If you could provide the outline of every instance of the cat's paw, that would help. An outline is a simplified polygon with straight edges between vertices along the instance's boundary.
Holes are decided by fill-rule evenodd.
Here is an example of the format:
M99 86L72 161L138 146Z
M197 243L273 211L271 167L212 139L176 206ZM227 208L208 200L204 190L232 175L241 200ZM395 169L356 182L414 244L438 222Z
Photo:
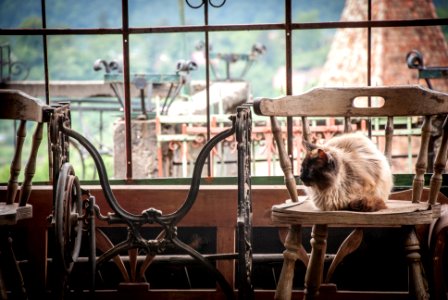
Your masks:
M368 212L372 212L387 208L386 204L385 203L381 198L375 197L370 198L366 197L355 200L352 200L349 204L349 209L353 211Z

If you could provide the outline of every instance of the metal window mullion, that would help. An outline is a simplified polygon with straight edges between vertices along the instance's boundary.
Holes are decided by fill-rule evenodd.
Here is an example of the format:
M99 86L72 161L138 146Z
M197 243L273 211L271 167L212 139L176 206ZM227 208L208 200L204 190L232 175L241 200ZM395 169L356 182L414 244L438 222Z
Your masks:
M367 85L371 87L371 44L372 40L371 31L372 27L368 25L367 30L367 50L366 48L367 54ZM369 23L370 22L372 18L371 10L372 6L371 0L368 0L367 15ZM370 117L368 120L368 135L370 139L372 136L371 119ZM368 108L372 105L371 101L371 97L369 95L368 100Z
M124 106L125 128L125 135L126 157L126 181L132 180L133 175L132 172L132 158L131 123L131 110L130 87L130 81L129 58L129 30L128 7L128 0L122 0L122 33L123 55L123 68L124 90Z
M286 45L285 49L286 65L286 95L292 95L292 33L292 15L291 0L285 0L285 37ZM293 117L287 117L287 152L290 158L292 170L294 170L293 147Z
M42 35L43 47L44 69L44 80L45 90L46 104L48 105L50 104L49 85L49 76L48 59L47 40L47 36L45 32ZM46 30L46 0L41 0L41 14L42 28Z
M211 136L210 119L210 72L209 67L210 69L209 44L209 32L207 28L208 26L208 1L204 1L204 15L205 33L204 31L205 37L205 54L206 70L205 68L206 74L206 115L207 141L209 141ZM212 158L209 154L207 169L207 173L210 178L212 175Z

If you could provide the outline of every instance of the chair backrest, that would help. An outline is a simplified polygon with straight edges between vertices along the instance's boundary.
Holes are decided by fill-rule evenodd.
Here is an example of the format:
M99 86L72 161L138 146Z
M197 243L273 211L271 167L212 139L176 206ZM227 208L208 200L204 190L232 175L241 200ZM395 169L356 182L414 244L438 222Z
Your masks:
M43 127L43 123L48 121L48 115L47 111L51 108L37 98L32 97L20 91L16 90L0 89L0 119L4 119L17 120L19 123L16 135L17 136L14 154L11 162L10 173L7 189L6 204L12 204L15 200L19 185L18 180L21 171L22 155L22 150L26 136L26 126L27 122L37 122L33 136L31 148L28 160L26 164L24 175L24 179L20 189L19 206L24 206L28 201L31 191L33 175L35 174L37 153L42 139Z
M281 139L278 134L279 130L275 117L299 117L302 135L304 139L309 140L310 134L309 122L311 117L332 118L343 123L331 129L335 131L339 128L345 132L355 130L370 130L361 119L368 120L384 117L385 121L384 129L385 145L385 153L390 161L394 131L400 131L393 127L397 117L420 117L414 119L422 122L420 133L420 145L415 166L415 173L413 183L413 201L418 203L421 199L424 183L424 176L428 163L428 148L432 127L431 121L434 116L446 115L448 111L448 94L431 90L415 85L406 86L358 87L329 87L315 88L300 95L286 96L274 99L262 98L254 100L254 112L259 115L270 116L274 135L279 146ZM446 120L441 128L443 132L439 149L434 165L434 171L430 184L430 203L435 204L442 180L442 173L445 167L447 155L448 127ZM294 190L293 175L285 151L279 148L282 165L288 190Z

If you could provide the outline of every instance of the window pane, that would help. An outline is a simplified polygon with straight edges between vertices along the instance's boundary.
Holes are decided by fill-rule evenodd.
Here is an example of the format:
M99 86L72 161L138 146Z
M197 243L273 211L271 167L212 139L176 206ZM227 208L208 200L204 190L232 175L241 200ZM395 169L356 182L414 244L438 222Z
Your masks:
M72 128L91 141L100 152L105 162L109 178L113 178L113 132L114 122L123 116L122 107L112 87L112 82L105 80L106 65L110 68L110 61L121 61L122 53L121 36L116 35L80 36L71 35L67 36L48 36L48 55L50 79L50 94L52 102L62 101L69 102L71 106ZM74 166L76 174L81 178L90 180L99 178L92 159L85 149L73 142L71 149L71 155L70 160ZM100 58L104 63L97 64L97 72L94 68L94 64ZM122 98L122 89L117 89L118 95Z
M0 121L0 182L4 183L8 182L10 175L10 166L14 155L16 139L17 139L16 134L19 124L19 122L4 119ZM33 179L34 182L49 182L49 167L47 137L46 127L44 129L43 134L43 138L40 145L36 159L37 162L36 169ZM29 155L31 149L32 139L36 126L36 122L28 122L26 128L26 133L27 135L23 145L21 165L21 171L18 180L19 184L23 183L25 166L28 161Z
M41 13L41 2L34 0L24 0L20 1L20 7L17 0L2 0L0 3L0 28L6 29L21 28L42 28Z
M129 23L130 27L143 27L166 26L200 25L204 25L204 15L203 8L194 9L188 6L185 0L160 0L156 1L138 0L129 0ZM197 0L189 0L194 5L196 5Z
M239 31L237 32L223 32L210 34L211 46L212 48L210 52L211 62L211 80L219 82L222 81L243 81L249 83L253 97L262 96L273 96L281 93L281 87L275 83L276 76L284 70L285 62L284 48L285 46L284 33L281 31Z
M378 20L423 19L446 18L448 15L448 2L436 0L435 1L421 0L417 0L409 1L401 0L402 3L396 3L396 5L385 5L383 1L377 0L372 0L372 20Z
M407 54L414 50L418 51L421 55L425 67L448 67L448 46L446 37L443 33L443 29L447 29L447 25L443 28L436 26L425 26L423 27L383 28L376 28L372 29L372 64L372 84L385 85L410 84L421 84L427 87L427 84L423 78L418 79L419 75L418 69L411 69L407 64ZM448 81L444 78L438 78L430 79L433 88L442 91L448 91ZM432 74L436 76L437 72Z
M46 0L47 26L49 28L114 28L121 27L122 23L121 18L121 0L110 0L106 1L102 0L79 0L75 1L69 0Z
M205 111L201 110L202 106L193 104L193 98L197 87L203 93L204 85L204 66L193 62L198 42L204 39L203 33L169 33L165 34L148 34L130 35L130 64L131 88L137 92L133 95L132 134L133 178L187 177L191 177L195 159L198 152L192 151L199 148L194 138L187 128L205 121ZM115 176L121 178L125 176L125 170L124 143L116 142L124 139L124 123L120 121L116 123L115 134L115 153L121 153L115 156ZM203 61L203 56L198 58ZM194 145L195 149L191 150Z
M297 30L293 32L293 47L292 51L293 55L293 93L296 94L306 91L310 88L320 84L325 84L322 81L325 76L322 72L325 64L331 58L328 56L330 48L335 41L335 29L326 29L324 30Z
M93 67L94 63L97 59L112 60L122 60L122 41L121 36L117 35L62 35L60 36L48 36L48 53L49 71L51 80L94 80L103 79L101 72L96 72Z
M344 0L335 0L331 1L321 0L314 1L300 0L292 1L292 18L293 22L330 22L339 21L346 1ZM365 16L367 13L367 1L354 0L361 4L361 6L365 11Z
M234 113L236 106L240 105L255 97L273 97L283 93L281 84L284 80L285 68L285 40L283 31L239 31L237 32L216 32L210 34L211 47L210 56L211 63L210 72L212 81L211 92L212 114L217 112L227 114ZM254 139L252 175L257 176L271 175L269 156L272 150L266 142ZM219 167L226 170L221 173L215 172L214 176L236 176L236 150L233 145L224 143L219 158L223 157L223 163L216 166L216 171ZM262 118L261 122L254 126L253 131L263 135L264 130L268 130L267 118ZM221 105L224 109L220 110Z
M42 36L30 36L22 35L20 36L0 36L0 60L2 63L0 67L0 82L5 82L29 80L44 80L43 49Z
M367 29L361 28L343 28L337 29L330 45L331 45L321 73L319 77L318 85L323 86L345 86L356 85L360 86L367 85L368 81L367 72ZM376 84L373 80L371 84Z
M284 3L276 0L267 0L263 1L253 0L243 0L235 1L227 0L222 7L214 7L209 4L209 24L243 24L266 23L273 23L284 22L285 11L284 10ZM218 6L222 4L224 0L212 0L208 2L213 5ZM199 0L190 0L190 2L199 2ZM250 12L257 12L255 13L248 13Z

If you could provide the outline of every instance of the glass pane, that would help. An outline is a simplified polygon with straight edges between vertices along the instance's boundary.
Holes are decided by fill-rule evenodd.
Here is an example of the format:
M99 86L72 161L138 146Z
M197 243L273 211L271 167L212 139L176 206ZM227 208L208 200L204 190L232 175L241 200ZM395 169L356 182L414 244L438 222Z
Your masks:
M367 65L367 29L361 28L342 28L336 30L332 40L327 38L331 37L330 32L321 33L324 38L322 41L327 41L330 48L321 72L319 76L318 85L323 86L348 86L353 85L364 86L368 84ZM372 54L372 60L377 59ZM377 84L372 79L372 84ZM321 52L325 52L324 47Z
M69 0L46 0L46 6L47 28L116 28L121 27L122 23L121 4L121 0L110 0L106 1L100 0L79 0L75 1Z
M204 66L194 61L196 49L199 41L203 40L203 33L169 33L165 34L148 34L130 35L130 60L131 94L133 90L132 136L133 178L187 177L191 177L195 160L198 152L194 152L202 146L202 140L197 143L187 127L191 127L196 124L206 122L205 111L201 110L199 105L193 105L194 94L198 88L204 94ZM115 155L115 176L121 178L125 177L125 155ZM124 140L124 123L120 121L116 123L115 134L120 140ZM116 141L115 153L124 153L124 144Z
M228 1L220 0L209 0L209 24L243 24L266 23L275 23L284 22L285 17L284 2L275 0L267 0L263 1L251 0ZM190 0L191 3L195 2L199 2L199 0ZM219 6L223 3L222 7L212 7L215 6ZM249 12L257 12L255 13L247 13Z
M94 80L103 79L103 73L95 71L93 67L96 60L101 59L108 61L113 60L118 60L122 61L122 38L118 35L69 35L65 36L48 36L48 52L49 72L51 80Z
M235 112L235 108L253 98L260 97L275 97L282 93L282 84L285 72L285 40L283 31L241 31L236 32L226 32L212 33L210 37L212 48L210 52L211 64L210 71L212 83L211 90L211 104L212 113L223 113L228 115ZM254 139L252 176L262 176L273 175L271 171L272 163L270 159L271 149L264 136L268 125L267 118L261 118L261 122L254 123L253 131L259 139ZM222 163L216 166L214 176L236 176L236 150L233 144L223 144L220 155ZM222 169L221 173L217 172Z
M345 0L335 0L331 1L321 0L310 1L304 0L297 0L292 2L292 18L293 22L330 22L339 21L341 18L342 12L344 8ZM365 16L367 13L367 1L354 0L359 3L361 8L365 11Z
M401 0L396 2L392 5L385 5L383 1L373 0L372 3L372 20L378 20L423 19L446 18L448 15L448 3L445 1L436 0L432 1L424 0L417 0L411 1Z
M445 77L440 77L441 73L434 68L431 73L431 68L440 67L448 69L448 47L446 35L443 33L443 29L447 30L447 26L442 27L438 26L422 26L424 27L382 28L376 28L372 29L372 85L379 85L420 84L424 86L428 85L424 77L430 76L429 80L432 87L437 90L448 92L448 82ZM426 72L420 72L418 68L410 68L407 63L407 56L418 52L423 65L420 61L420 66L427 68Z
M111 72L116 73L112 62L120 63L122 56L121 36L114 35L76 36L48 36L48 55L50 79L50 90L51 102L63 101L71 104L72 128L80 133L90 141L98 149L105 163L109 178L113 178L113 127L116 120L122 118L123 114L119 99L123 99L121 85L113 83L107 80L106 73ZM97 171L90 156L83 147L72 141L71 154L70 159L75 168L75 172L80 178L88 180L98 179ZM116 94L113 88L119 86Z
M129 6L129 27L144 27L167 26L199 25L204 25L204 13L202 7L197 9L192 8L187 5L187 1L183 0L155 0L151 1L143 0L129 0L128 4ZM196 6L197 0L190 0L191 4Z
M0 82L8 82L30 80L44 80L43 40L41 36L30 36L22 35L20 36L0 36L0 60L2 63L0 67Z
M317 85L324 84L325 74L322 73L327 60L332 60L329 56L329 51L335 41L335 36L336 30L332 29L324 29L322 30L297 30L293 32L293 43L292 48L293 58L293 93L296 94L301 93Z
M285 53L284 49L285 45L284 34L282 31L239 31L237 32L223 32L210 34L211 48L210 55L211 69L211 80L216 82L231 81L239 81L246 82L250 85L251 91L254 97L261 96L273 96L281 93L281 88L275 82L275 76L284 69L285 61Z
M31 0L24 0L20 1L20 9L18 9L18 1L14 0L2 0L0 3L0 28L6 29L21 28L42 28L41 13L41 1Z

